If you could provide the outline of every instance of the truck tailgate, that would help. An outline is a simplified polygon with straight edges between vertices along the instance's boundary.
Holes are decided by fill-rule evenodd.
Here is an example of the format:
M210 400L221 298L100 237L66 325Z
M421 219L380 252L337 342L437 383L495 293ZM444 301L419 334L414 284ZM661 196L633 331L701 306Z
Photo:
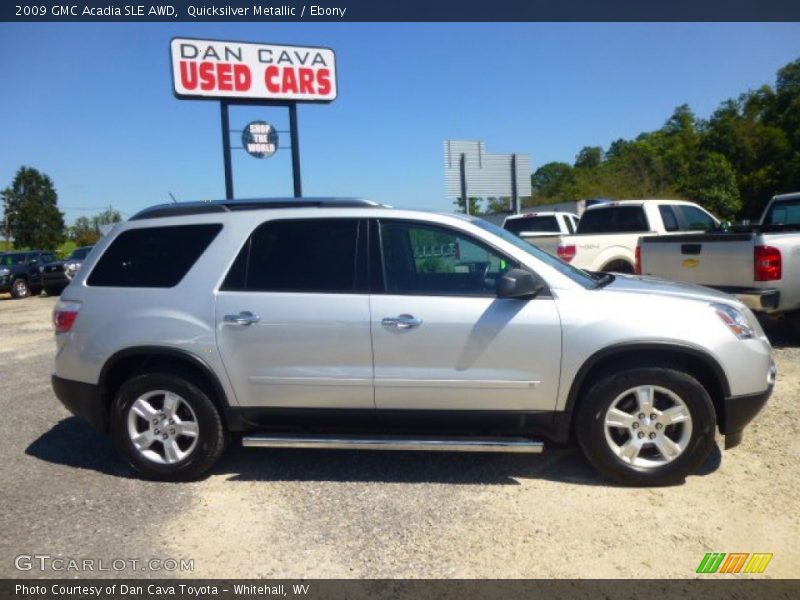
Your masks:
M662 278L717 287L752 287L754 282L754 233L715 233L708 234L672 235L642 238L640 242L642 273Z

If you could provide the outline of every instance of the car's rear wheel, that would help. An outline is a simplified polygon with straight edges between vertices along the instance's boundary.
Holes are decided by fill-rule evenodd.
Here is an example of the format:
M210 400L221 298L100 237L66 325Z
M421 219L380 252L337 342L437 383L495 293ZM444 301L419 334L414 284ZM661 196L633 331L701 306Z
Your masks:
M602 473L620 482L638 485L668 485L681 482L704 462L713 448L716 416L710 396L703 386L690 375L673 368L632 368L622 372L601 378L590 387L580 406L576 422L578 440L588 460Z
M220 415L208 391L177 375L165 373L152 373L135 376L120 387L115 399L111 417L111 431L117 449L130 465L142 476L148 479L171 481L185 481L200 478L214 465L224 450L226 438Z
M13 281L11 289L11 293L14 298L24 298L30 296L31 291L26 280L22 278L19 278Z

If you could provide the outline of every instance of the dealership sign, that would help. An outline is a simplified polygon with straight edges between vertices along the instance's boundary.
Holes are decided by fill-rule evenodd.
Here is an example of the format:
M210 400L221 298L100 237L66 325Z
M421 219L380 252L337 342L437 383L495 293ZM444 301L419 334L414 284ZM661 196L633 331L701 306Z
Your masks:
M329 48L250 43L184 38L173 38L170 45L174 94L179 98L206 99L226 98L264 102L331 102L337 95L335 52Z

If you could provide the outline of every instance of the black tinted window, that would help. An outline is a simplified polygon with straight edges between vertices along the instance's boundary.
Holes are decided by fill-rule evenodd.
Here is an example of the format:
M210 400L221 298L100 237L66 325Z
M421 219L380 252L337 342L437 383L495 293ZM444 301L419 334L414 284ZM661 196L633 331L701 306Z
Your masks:
M764 220L764 224L782 224L789 225L800 224L800 199L795 200L783 200L772 204L769 211Z
M90 286L165 288L178 284L222 228L221 224L197 224L199 225L170 226L134 229L122 232L106 250L91 273L87 281Z
M473 295L477 296L494 295L498 279L507 271L518 266L500 254L477 241L454 230L400 222L382 222L381 227L381 240L384 265L383 275L386 291L391 294L436 295Z
M527 216L519 218L509 219L506 221L504 226L506 230L518 235L522 232L528 231L537 232L559 232L559 227L555 216L552 215L548 216Z
M613 233L636 232L645 232L649 230L647 220L643 208L639 206L616 206L612 207L588 210L582 215L576 233Z
M272 220L258 227L235 261L222 287L223 290L275 292L352 293L357 290L359 221L355 219Z
M666 231L671 232L678 231L680 227L672 207L667 205L659 205L659 211Z
M691 231L707 231L715 228L716 224L712 218L708 214L694 206L681 205L676 208L682 212L685 224L684 230Z

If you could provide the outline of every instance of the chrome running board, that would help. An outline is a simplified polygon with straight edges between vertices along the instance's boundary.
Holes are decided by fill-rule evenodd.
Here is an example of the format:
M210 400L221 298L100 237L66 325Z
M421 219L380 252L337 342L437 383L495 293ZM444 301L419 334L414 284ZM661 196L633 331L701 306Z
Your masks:
M332 435L249 435L242 438L242 443L245 447L290 448L312 449L316 448L333 449L382 450L417 451L489 452L501 453L541 453L544 449L544 442L523 438L430 438L389 436L371 437Z

